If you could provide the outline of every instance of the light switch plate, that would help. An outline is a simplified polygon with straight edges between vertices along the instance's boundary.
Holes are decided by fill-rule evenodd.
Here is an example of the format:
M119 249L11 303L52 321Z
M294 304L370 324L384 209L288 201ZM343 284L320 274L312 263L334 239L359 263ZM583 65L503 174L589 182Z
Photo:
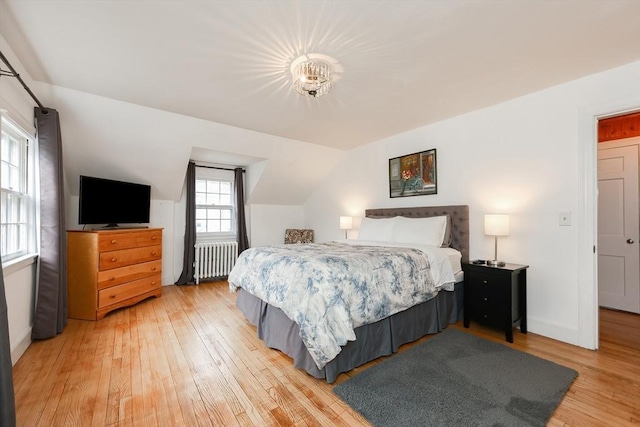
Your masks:
M571 212L561 212L559 215L559 225L562 226L570 226L571 224Z

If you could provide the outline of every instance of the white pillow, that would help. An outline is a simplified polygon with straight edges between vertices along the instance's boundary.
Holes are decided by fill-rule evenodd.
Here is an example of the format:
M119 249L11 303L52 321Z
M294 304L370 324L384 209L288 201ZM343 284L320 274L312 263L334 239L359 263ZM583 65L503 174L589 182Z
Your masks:
M393 236L394 218L372 218L364 217L361 222L358 235L358 240L377 241L385 241L389 242L393 241Z
M444 240L447 222L447 215L425 218L416 218L396 217L393 230L393 241L400 243L410 243L430 245L440 247Z

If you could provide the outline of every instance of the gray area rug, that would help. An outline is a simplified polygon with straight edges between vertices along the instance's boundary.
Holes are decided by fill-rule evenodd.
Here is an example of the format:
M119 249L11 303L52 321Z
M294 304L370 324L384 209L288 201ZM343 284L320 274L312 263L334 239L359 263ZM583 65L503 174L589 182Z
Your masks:
M333 392L376 426L545 426L577 375L576 371L497 343L486 340L455 329L446 329L441 333L414 347L366 370L345 382L334 387Z

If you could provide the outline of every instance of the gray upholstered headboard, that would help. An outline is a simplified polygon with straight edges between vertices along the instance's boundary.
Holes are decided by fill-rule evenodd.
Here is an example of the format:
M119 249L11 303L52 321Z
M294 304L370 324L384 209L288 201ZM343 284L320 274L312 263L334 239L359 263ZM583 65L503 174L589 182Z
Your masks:
M452 206L439 206L421 207L399 208L388 208L368 209L364 212L366 217L377 218L401 216L406 217L420 218L444 215L450 215L451 221L451 227L452 247L458 250L462 253L462 262L469 262L469 207L466 205L454 205Z

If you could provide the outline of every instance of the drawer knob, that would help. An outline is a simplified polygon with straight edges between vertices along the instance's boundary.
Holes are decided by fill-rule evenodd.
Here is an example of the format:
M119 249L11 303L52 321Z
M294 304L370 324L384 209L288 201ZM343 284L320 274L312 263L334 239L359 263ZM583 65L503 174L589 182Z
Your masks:
M116 257L112 257L111 260L111 262L116 262L117 260L117 258Z
M111 281L115 280L115 278L116 277L112 276L110 277L109 278L110 282Z
M156 271L156 267L152 267L151 269L152 271Z
M151 284L151 285L155 285L156 283L156 281L152 281Z
M111 299L115 299L116 297L116 295L115 294L111 294L110 297Z
M488 316L486 314L482 316L485 318L483 319L487 319Z
M157 252L156 251L152 251L151 253L153 256L157 255Z
M153 240L157 240L157 236L152 236L151 239Z
M113 244L115 244L117 242L116 239L112 239L110 243Z
M489 299L486 297L484 297L483 300L486 301Z
M483 284L487 284L488 282L485 280L483 280Z

